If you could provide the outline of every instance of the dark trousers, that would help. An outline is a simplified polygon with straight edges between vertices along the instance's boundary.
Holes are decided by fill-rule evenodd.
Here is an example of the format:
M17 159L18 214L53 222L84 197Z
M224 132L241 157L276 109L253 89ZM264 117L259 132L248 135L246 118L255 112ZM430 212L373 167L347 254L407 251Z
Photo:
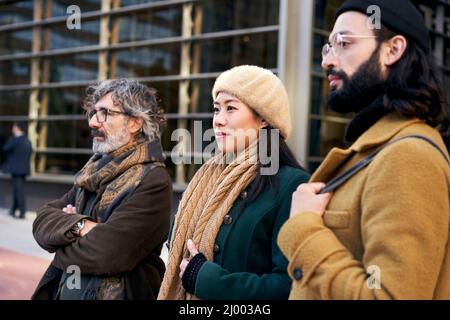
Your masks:
M11 211L11 215L14 215L16 210L18 209L21 217L25 216L26 209L25 196L25 175L12 175L13 198Z

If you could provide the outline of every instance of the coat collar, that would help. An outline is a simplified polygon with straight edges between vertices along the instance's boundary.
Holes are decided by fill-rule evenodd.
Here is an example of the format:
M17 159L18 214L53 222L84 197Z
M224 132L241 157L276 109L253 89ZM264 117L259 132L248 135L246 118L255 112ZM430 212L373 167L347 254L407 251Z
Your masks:
M391 112L382 118L377 122L363 134L361 136L350 148L352 150L356 152L362 152L373 148L383 144L389 141L401 131L405 128L413 124L418 123L422 121L416 118L409 119L402 116L395 112Z
M318 181L325 182L330 180L334 176L336 171L354 154L364 152L368 150L376 148L380 145L385 144L405 128L413 124L422 122L418 118L409 119L404 117L395 112L391 112L382 118L364 133L347 149L333 148L316 171L312 176L310 181Z

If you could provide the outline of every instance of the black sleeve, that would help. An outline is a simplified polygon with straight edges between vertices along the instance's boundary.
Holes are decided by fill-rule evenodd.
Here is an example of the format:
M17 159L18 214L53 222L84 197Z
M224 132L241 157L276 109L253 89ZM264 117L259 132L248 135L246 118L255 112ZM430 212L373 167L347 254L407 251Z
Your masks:
M8 152L13 149L15 145L14 140L13 138L9 138L3 147L3 152L7 153Z
M195 286L198 274L201 267L207 260L203 253L198 253L192 258L186 267L185 271L182 278L182 282L183 286L188 293L194 294L195 292Z

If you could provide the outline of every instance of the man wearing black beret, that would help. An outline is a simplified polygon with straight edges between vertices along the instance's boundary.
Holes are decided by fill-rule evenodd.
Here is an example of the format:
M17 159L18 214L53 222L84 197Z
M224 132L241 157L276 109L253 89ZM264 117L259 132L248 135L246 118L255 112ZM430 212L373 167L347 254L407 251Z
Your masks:
M431 62L430 38L421 13L409 0L348 0L338 9L333 30L322 51L322 66L330 81L329 108L340 113L355 112L354 116L346 129L345 140L352 145L347 149L334 148L311 178L311 182L299 186L292 199L291 216L281 229L277 241L290 262L288 271L293 279L291 299L450 299L450 247L449 234L450 212L450 175L449 156L442 138L449 130L449 110Z

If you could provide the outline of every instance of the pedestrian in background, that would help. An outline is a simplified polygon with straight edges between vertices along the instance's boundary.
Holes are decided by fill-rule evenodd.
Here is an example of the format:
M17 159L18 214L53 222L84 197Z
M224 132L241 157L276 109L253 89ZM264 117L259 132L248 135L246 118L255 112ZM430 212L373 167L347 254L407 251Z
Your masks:
M9 138L3 148L6 158L3 171L10 174L12 183L12 202L10 211L10 215L14 217L16 210L19 210L19 218L25 219L26 209L26 205L25 182L26 178L30 173L30 160L32 149L31 143L25 135L25 125L20 123L14 123L12 127L12 132L13 136Z

